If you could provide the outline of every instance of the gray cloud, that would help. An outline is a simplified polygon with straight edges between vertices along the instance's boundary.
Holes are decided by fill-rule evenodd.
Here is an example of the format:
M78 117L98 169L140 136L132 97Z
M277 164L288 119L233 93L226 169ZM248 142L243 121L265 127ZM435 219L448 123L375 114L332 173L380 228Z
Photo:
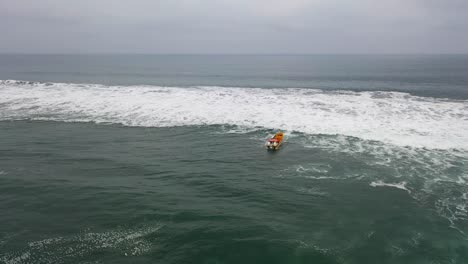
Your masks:
M67 1L61 0L0 0L0 52L56 53L107 52L143 53L468 53L468 1L462 0L309 0L141 0L130 1L96 0Z

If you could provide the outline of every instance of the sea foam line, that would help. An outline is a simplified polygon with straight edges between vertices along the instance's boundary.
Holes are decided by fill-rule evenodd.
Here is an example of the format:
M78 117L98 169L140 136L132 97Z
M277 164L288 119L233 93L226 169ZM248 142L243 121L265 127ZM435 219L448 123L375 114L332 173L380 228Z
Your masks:
M98 233L93 232L83 233L71 236L47 238L42 240L29 242L23 251L7 252L0 252L0 263L16 264L17 263L69 263L78 257L93 257L93 254L104 249L117 252L126 256L137 256L146 254L152 249L152 245L147 238L149 236L154 236L163 225L157 225L131 229L114 230Z
M392 187L403 190L408 191L406 192L411 193L411 189L410 191L406 186L407 183L405 181L398 183L386 183L382 181L378 180L380 181L374 181L369 184L370 186L375 187Z

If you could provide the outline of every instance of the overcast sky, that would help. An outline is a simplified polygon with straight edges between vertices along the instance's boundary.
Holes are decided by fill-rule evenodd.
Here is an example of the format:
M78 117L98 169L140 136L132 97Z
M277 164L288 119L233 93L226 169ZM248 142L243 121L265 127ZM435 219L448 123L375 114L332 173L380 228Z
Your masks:
M0 0L0 53L93 53L97 52L116 53L468 53L468 0L131 0Z

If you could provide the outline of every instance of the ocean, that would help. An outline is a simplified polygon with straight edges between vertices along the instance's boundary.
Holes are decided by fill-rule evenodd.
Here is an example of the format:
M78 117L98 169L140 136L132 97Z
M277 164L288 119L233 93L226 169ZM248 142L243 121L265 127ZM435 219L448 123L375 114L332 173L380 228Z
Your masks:
M468 263L468 55L109 55L5 55L0 55L0 263L275 263L399 263ZM267 152L263 142L279 130L285 131L285 142L279 151Z

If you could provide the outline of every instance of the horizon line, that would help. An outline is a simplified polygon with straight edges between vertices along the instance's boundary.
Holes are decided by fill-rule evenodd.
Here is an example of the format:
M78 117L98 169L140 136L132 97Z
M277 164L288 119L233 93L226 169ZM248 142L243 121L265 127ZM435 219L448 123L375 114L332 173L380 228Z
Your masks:
M468 53L453 53L449 52L431 53L404 53L406 52L398 53L155 53L147 52L149 53L139 52L74 52L76 53L70 52L57 53L39 52L0 52L0 55L193 55L199 55L203 56L210 55L230 55L234 56L238 55L263 56L289 56L328 55L468 55Z

